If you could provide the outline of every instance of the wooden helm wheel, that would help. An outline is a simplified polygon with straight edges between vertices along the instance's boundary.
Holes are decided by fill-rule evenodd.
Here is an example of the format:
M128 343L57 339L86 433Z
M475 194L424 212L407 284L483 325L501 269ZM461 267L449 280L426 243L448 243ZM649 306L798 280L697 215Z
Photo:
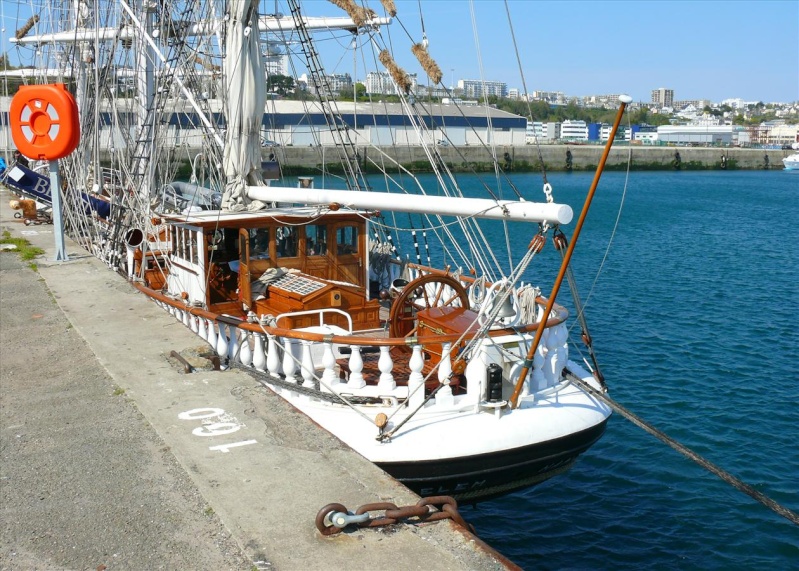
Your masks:
M407 284L392 304L389 319L389 333L391 337L409 337L415 335L418 328L416 317L418 312L424 310L436 307L469 307L468 295L463 285L457 280L447 275L427 274L416 279Z

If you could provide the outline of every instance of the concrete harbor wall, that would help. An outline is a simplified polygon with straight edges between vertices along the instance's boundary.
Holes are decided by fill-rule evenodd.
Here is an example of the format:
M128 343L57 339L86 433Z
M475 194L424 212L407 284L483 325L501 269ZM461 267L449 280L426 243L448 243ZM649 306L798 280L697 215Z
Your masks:
M711 170L722 169L722 156L726 157L726 168L730 170L740 169L755 170L768 168L783 169L782 158L791 154L791 150L772 150L714 147L648 147L633 145L618 145L612 149L607 162L607 168L613 170L626 169L631 157L631 170L671 170L677 168L675 154L679 153L679 168L686 170ZM541 145L540 154L548 171L567 170L567 150L572 153L572 170L595 170L603 152L603 145ZM428 160L425 150L420 147L384 147L379 150L359 146L358 151L362 163L368 167L370 161L384 163L381 151L401 164L414 170L424 170ZM486 149L474 146L437 147L444 161L455 170L492 170L487 158ZM501 166L508 162L512 171L540 171L540 164L538 156L539 150L535 145L503 146L495 149ZM274 151L283 168L291 170L318 167L321 163L321 153L317 147L276 147ZM325 150L325 162L332 165L339 155L332 150ZM272 150L267 149L264 153L265 159ZM511 160L507 162L506 152Z
M626 170L629 159L631 170L672 170L677 168L675 155L679 154L679 168L683 170L722 170L722 157L726 157L726 169L733 170L783 169L782 159L796 151L786 150L772 150L726 147L682 147L660 146L656 147L623 144L612 147L606 168L610 170ZM280 163L284 173L289 175L308 174L308 169L318 169L324 161L333 171L339 163L339 154L334 147L281 146L262 149L262 158L266 161L273 152ZM567 171L567 150L572 153L572 171L594 171L605 148L599 145L559 145L540 145L540 152L547 171ZM393 160L413 171L421 172L430 170L427 152L423 147L384 147L378 148L359 146L357 150L360 161L367 171L375 169L372 163L389 165ZM446 164L454 171L493 171L486 148L474 146L436 147ZM540 171L539 148L534 145L518 146L497 146L496 152L500 165L516 172ZM193 157L199 150L181 149L180 154ZM13 149L6 149L0 155L10 157ZM185 168L189 173L191 168L187 161Z

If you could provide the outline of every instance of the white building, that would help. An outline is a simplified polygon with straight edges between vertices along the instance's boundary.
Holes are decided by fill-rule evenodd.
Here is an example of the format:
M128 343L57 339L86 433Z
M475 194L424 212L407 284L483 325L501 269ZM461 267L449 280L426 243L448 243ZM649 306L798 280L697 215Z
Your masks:
M545 124L541 122L534 122L528 120L526 130L525 140L526 144L534 144L537 142L543 142L545 134Z
M557 92L535 90L532 94L532 99L535 100L543 101L554 104L557 103L565 103L566 99L563 92L555 91Z
M567 140L588 140L588 127L585 121L579 120L564 120L560 126L560 139Z
M560 138L561 129L561 123L557 122L534 122L528 121L527 126L525 140L526 144L546 143L550 143Z
M661 125L657 129L658 140L667 143L675 143L700 145L721 144L732 144L737 141L737 137L734 137L735 130L733 125Z
M503 82L491 81L469 80L458 80L458 87L462 92L464 97L476 98L492 96L502 97L506 97L508 92L507 84Z
M337 95L343 89L352 89L353 83L350 74L334 74L332 75L326 75L322 76L320 90L328 89L328 95ZM307 74L303 74L297 78L297 83L300 88L316 94L318 90Z
M618 131L621 131L621 136L617 131L617 138L613 141L620 141L623 135L623 140L629 142L631 139L631 127L620 126ZM612 130L612 125L607 124L603 124L600 128L600 141L605 142L609 139L611 130Z
M288 58L287 54L283 53L277 44L270 42L262 45L262 56L267 76L274 75L278 75L289 76L288 67Z
M639 142L644 145L652 145L657 143L658 139L658 135L657 131L640 131L636 133L635 132L633 140Z
M391 76L388 72L369 72L366 77L365 86L367 94L374 94L393 95L397 94L397 88ZM407 74L411 82L411 90L416 93L418 84L417 79L417 73Z

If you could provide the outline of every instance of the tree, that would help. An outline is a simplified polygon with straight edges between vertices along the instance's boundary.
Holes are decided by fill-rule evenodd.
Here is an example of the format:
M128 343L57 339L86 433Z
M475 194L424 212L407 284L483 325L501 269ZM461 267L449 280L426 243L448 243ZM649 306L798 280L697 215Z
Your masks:
M281 96L285 96L290 93L294 93L295 85L294 79L288 76L277 74L268 75L267 82L267 91L271 93L276 93Z
M24 80L19 77L9 77L4 80L4 83L3 95L13 95L16 93L20 86L24 84ZM0 54L0 71L7 71L21 69L21 67L12 65L9 60L7 54Z

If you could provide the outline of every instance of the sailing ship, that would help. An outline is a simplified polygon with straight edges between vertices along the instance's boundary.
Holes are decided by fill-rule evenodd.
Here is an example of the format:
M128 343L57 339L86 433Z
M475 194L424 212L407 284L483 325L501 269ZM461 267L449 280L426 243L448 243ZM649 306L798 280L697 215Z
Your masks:
M58 213L66 233L202 339L224 367L241 367L349 446L421 495L449 494L460 500L478 501L530 486L565 471L602 436L612 410L593 393L606 391L585 329L589 359L569 339L570 313L555 300L585 215L583 211L570 244L563 231L573 219L572 208L555 201L548 183L539 202L523 197L506 177L490 145L485 147L497 166L495 184L484 198L465 195L440 153L440 132L427 119L405 71L395 62L383 33L399 16L390 0L374 11L352 2L335 1L344 11L340 17L309 17L296 0L288 0L286 13L264 13L256 0L44 3L17 32L15 43L43 69L59 66L60 76L77 103L80 135L72 152L58 161L58 179L21 167L5 182L20 193L43 187L60 180ZM377 148L370 166L381 174L364 174L363 141L332 95L316 45L320 33L360 38L391 75L399 100L430 162L431 177L419 176ZM316 113L324 117L329 133L316 150L340 157L340 168L329 172L326 160L293 183L279 177L280 165L261 156L267 95L262 46L289 41L306 68ZM551 235L564 259L555 284L530 285L530 272ZM440 70L421 37L410 46L432 83L443 85ZM517 260L493 250L521 237L529 245ZM29 106L49 109L48 91L25 92ZM16 141L33 127L24 113L11 119ZM506 236L486 239L485 223ZM190 176L177 171L181 161L191 165Z

